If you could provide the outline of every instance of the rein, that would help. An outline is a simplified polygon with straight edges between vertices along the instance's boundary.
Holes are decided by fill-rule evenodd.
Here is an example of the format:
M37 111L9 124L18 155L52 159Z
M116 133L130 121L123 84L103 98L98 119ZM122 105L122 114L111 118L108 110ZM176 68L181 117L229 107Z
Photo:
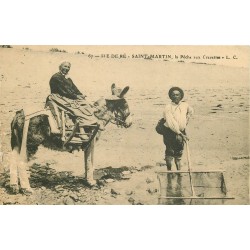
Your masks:
M113 115L113 112L112 115L109 116L111 117L110 121L112 124L116 124L118 122L124 125L127 123ZM98 111L102 112L104 111L96 106L93 106L93 108L94 108ZM106 114L109 110L107 109L103 112ZM122 114L124 113L120 111Z

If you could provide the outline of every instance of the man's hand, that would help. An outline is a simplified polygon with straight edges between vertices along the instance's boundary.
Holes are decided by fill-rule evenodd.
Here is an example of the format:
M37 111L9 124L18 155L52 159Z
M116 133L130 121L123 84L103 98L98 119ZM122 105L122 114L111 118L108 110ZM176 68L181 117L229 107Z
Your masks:
M181 133L180 134L180 135L183 139L184 141L188 141L189 139L185 134Z

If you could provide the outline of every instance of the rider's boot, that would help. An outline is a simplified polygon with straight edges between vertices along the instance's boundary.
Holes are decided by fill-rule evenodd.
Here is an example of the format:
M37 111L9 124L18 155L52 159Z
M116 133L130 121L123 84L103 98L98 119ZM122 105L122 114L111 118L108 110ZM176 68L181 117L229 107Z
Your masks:
M83 127L80 127L80 132L79 137L83 140L88 140L89 138L89 137L86 133Z

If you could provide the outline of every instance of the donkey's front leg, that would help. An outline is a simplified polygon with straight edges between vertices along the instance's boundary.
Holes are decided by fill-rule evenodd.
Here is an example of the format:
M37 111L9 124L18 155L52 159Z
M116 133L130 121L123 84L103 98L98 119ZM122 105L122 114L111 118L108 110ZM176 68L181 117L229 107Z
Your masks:
M92 186L96 184L96 181L95 181L93 176L94 172L94 151L95 143L95 139L94 137L88 148L84 151L85 169L85 177L89 185L90 184Z

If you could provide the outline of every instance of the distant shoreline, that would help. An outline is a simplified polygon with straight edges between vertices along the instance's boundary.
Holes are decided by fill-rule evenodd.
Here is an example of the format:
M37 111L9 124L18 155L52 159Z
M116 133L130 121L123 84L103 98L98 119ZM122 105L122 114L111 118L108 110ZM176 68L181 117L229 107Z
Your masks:
M27 51L54 53L62 53L83 56L91 59L95 58L100 59L104 58L107 59L119 59L142 60L165 61L185 63L203 64L212 65L221 65L225 66L249 68L249 47L245 46L101 46L57 45L11 45L12 49Z

